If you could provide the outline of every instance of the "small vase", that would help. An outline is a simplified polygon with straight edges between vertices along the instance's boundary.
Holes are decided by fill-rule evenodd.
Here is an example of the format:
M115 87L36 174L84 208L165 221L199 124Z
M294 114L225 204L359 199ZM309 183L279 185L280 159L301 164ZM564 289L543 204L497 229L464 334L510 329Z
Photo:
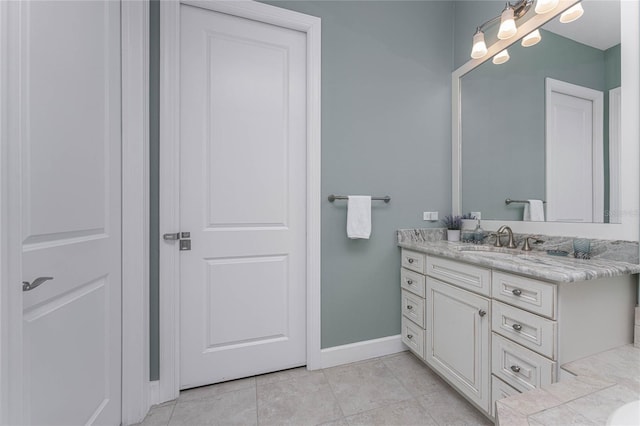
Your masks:
M447 230L447 240L451 242L458 242L460 239L460 230Z

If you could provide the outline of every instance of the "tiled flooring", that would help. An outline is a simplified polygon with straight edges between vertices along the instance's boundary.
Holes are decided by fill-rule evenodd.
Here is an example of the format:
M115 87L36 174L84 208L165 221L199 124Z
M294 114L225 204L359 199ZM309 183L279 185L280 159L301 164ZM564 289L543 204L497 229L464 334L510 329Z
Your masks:
M335 426L360 425L491 425L490 421L409 352L312 372L302 368L268 374L185 391L181 393L179 399L152 408L142 425L283 425L318 425L323 424Z

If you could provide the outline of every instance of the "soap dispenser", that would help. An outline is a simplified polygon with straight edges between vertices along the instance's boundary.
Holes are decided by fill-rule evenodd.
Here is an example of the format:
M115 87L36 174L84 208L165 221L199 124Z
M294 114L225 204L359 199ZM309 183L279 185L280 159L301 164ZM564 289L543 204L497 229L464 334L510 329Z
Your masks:
M474 239L475 244L482 244L483 241L485 237L485 232L481 227L480 223L480 219L477 219L477 225L473 233Z

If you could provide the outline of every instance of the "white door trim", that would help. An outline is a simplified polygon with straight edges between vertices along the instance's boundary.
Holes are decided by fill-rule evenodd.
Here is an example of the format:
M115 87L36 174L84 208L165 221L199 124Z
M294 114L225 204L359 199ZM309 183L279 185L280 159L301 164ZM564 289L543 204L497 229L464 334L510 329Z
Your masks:
M179 94L179 66L180 4L190 5L271 24L303 32L307 35L307 252L307 369L321 369L320 330L320 153L320 70L321 22L318 18L260 3L242 0L221 1L213 0L187 1L172 0L161 2L160 149L160 232L179 232ZM160 242L160 402L175 399L179 393L179 303L179 252L174 245L164 244Z
M19 284L22 277L21 210L19 189L22 185L20 170L21 159L20 148L8 142L19 137L17 126L11 127L16 111L11 109L17 102L17 84L9 85L9 78L16 74L16 65L7 59L15 54L8 42L10 35L15 35L17 31L16 25L19 21L15 8L8 2L0 2L0 424L22 424L23 411L22 402L23 389L22 372L22 291Z
M600 91L554 79L547 77L545 80L545 114L546 118L545 135L545 144L548 144L550 139L550 131L549 127L551 108L551 93L556 92L592 101L592 191L593 197L592 212L593 222L602 224L604 215L604 163L603 126L604 106L603 93ZM551 184L546 177L546 186L545 193L549 194L549 187ZM550 164L547 158L545 158L545 164ZM544 149L547 156L548 154L548 149Z
M122 272L123 338L122 423L127 424L141 421L150 406L147 396L149 363L148 324L148 189L149 183L147 170L148 156L148 38L149 2L123 1L121 7L122 83L123 205L122 238L124 262ZM8 2L0 2L0 424L22 424L22 329L21 252L20 205L16 188L20 188L20 150L8 142L19 136L16 128L10 128L15 111L10 108L17 93L8 83L9 75L14 71L7 59L10 53L7 41L15 29L16 17L8 15L13 12Z
M619 223L621 219L620 215L621 171L621 89L620 86L609 91L609 185L610 189L609 194L609 221L612 223Z
M143 420L152 402L148 393L150 355L149 330L149 178L149 1L126 1L121 4L122 52L122 234L122 420L123 425L136 423Z

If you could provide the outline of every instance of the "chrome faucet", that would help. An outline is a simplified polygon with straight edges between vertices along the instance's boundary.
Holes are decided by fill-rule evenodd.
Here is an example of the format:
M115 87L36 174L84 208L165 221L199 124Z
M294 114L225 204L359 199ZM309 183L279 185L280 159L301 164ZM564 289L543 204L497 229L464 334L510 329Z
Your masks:
M505 231L508 235L508 240L507 247L510 248L517 248L517 246L514 242L513 233L510 227L503 225L496 232L496 241L495 246L498 247L502 247L502 244L500 240L501 235L505 233Z

